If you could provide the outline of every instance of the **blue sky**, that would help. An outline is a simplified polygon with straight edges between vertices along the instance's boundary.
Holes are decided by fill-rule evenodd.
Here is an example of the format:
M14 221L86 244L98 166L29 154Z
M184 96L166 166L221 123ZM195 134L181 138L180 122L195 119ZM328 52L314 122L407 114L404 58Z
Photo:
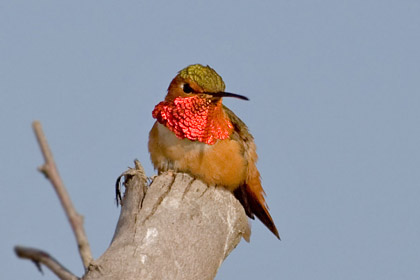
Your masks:
M242 242L221 267L217 279L420 279L420 261L420 85L420 2L416 1L156 1L3 1L0 5L0 168L0 189L0 262L4 279L56 279L46 268L43 277L30 262L17 259L11 249L17 244L44 248L78 276L84 273L73 235L53 189L36 169L43 161L31 129L31 122L36 119L42 122L63 179L78 211L85 216L85 226L95 259L109 246L119 213L114 201L114 181L138 157L149 176L154 174L147 150L148 133L154 121L151 116L154 105L163 99L170 81L181 68L194 63L209 64L224 78L227 91L249 96L250 102L233 99L224 101L249 127L255 138L260 159L258 164L271 212L283 239L279 242L259 221L253 221L251 243Z

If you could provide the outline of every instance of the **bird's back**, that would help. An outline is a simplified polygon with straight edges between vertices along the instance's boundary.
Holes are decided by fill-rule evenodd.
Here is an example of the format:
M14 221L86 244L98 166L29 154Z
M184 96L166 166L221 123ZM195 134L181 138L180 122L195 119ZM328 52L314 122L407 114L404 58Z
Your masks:
M239 186L234 191L235 197L240 201L249 217L253 219L255 214L279 239L279 233L268 210L268 207L265 201L265 193L261 185L260 174L256 166L256 164L258 157L256 151L256 147L253 136L249 132L247 127L240 118L235 115L232 111L225 106L222 107L233 125L234 129L231 135L231 139L239 142L242 148L243 155L247 164L245 182Z

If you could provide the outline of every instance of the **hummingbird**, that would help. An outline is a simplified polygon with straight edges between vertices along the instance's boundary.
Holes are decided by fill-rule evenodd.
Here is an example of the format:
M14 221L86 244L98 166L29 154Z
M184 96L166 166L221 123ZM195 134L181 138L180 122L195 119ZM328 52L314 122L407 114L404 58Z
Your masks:
M257 156L255 143L253 138L244 122L222 103L223 97L230 97L248 100L245 96L233 93L225 92L225 82L212 67L195 64L182 69L170 83L167 94L164 100L155 106L152 115L156 120L150 132L148 146L152 163L159 173L170 170L188 173L209 185L223 186L233 193L243 206L246 214L253 220L255 215L279 240L280 238L278 231L269 212L265 199L265 193L261 185L260 174L256 166Z

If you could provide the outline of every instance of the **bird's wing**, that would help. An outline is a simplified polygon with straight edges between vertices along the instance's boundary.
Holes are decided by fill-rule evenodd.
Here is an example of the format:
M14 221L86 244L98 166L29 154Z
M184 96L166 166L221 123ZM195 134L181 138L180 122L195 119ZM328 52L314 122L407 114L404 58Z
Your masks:
M241 143L243 154L248 165L247 168L247 177L245 183L235 190L234 193L235 197L240 201L249 217L254 219L254 214L280 239L278 231L269 212L268 207L265 201L265 193L262 187L259 172L256 166L256 164L258 157L256 151L256 147L253 136L249 132L247 126L229 109L225 106L223 106L225 112L228 116L234 128L234 130L230 138Z

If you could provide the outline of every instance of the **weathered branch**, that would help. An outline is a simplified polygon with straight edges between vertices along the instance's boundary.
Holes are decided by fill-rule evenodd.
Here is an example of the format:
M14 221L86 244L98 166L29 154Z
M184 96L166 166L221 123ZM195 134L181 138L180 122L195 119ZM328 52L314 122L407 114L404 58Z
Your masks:
M54 161L52 153L49 147L40 122L35 120L33 123L33 128L44 158L45 162L39 169L49 180L53 186L57 194L75 235L79 251L85 269L86 271L93 259L90 247L83 225L83 217L79 214L77 212L71 201L70 197L61 179Z
M213 279L222 262L237 245L243 237L248 240L250 231L245 211L237 199L227 190L221 187L208 186L186 174L167 172L156 177L150 187L147 187L147 179L139 162L135 160L135 166L123 174L125 192L121 202L121 212L111 245L98 260L93 261L89 245L83 226L83 218L76 211L60 178L51 153L39 122L34 122L33 126L46 163L40 169L51 182L59 198L72 227L86 272L83 278L87 280L96 279ZM15 252L19 257L32 260L40 270L40 264L47 266L61 279L79 279L45 252L35 249L15 246ZM117 191L117 197L121 197L121 193Z
M62 280L75 280L80 279L69 271L56 260L47 253L41 250L26 247L16 246L15 251L18 257L26 259L32 260L40 271L42 271L40 264L42 264L46 266Z
M125 173L126 181L126 189L123 199L121 213L112 243L108 249L95 263L83 279L206 279L213 279L222 262L237 245L243 236L249 236L248 221L242 206L229 191L219 187L210 187L186 174L174 173L165 173L155 178L151 186L146 189L146 178L142 167L136 161L136 168Z

